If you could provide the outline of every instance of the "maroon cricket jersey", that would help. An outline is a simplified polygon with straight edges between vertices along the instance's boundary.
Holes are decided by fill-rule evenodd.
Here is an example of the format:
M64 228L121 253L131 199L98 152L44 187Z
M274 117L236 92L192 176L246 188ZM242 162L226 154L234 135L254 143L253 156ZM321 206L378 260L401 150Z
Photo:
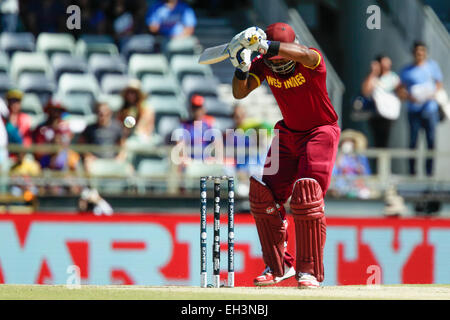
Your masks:
M326 66L323 57L318 49L310 48L318 53L320 57L316 66L311 68L305 66L297 61L294 71L287 75L283 75L275 73L265 64L261 55L260 55L253 60L249 71L249 74L255 78L259 84L266 80L280 108L285 124L289 129L297 131L306 131L321 125L332 124L339 120L329 98L326 86Z

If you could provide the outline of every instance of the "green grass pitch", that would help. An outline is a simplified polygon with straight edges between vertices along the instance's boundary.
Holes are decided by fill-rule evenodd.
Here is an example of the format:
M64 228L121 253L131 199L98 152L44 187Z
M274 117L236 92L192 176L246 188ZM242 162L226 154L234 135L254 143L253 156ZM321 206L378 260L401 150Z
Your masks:
M63 285L4 285L0 286L0 300L12 299L16 300L27 299L50 300L57 299L70 300L74 299L93 300L112 300L116 299L149 300L210 300L275 300L279 299L283 300L334 299L348 299L352 300L359 299L441 299L450 300L450 285L407 285L355 286L334 286L303 290L290 287L266 287L262 288L250 287L222 288L207 288L170 286L162 287L140 286L103 286L83 285L79 288L71 289Z

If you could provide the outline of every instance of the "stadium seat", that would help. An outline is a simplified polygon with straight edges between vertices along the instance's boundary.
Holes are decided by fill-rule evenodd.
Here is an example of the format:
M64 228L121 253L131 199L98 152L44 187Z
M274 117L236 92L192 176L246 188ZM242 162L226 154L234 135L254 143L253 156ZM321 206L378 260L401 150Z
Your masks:
M67 94L63 96L57 96L57 98L66 108L68 113L73 115L82 116L93 116L93 111L92 113L93 108L94 100L87 95L79 94Z
M97 159L92 162L90 174L97 177L120 177L125 178L132 174L132 171L129 163L115 160L116 159Z
M123 99L121 95L119 94L102 94L98 96L98 102L103 102L107 103L110 108L113 112L117 112L122 107L123 103Z
M133 77L142 80L143 76L147 74L158 75L163 75L169 73L169 65L167 59L164 55L160 54L140 54L136 53L131 56L129 60L129 74Z
M5 93L10 89L14 87L14 85L9 76L7 75L9 74L2 74L4 73L0 74L0 93L1 97L4 97Z
M137 184L138 192L143 193L147 192L147 188L166 189L166 179L170 169L169 162L167 158L147 158L139 161L137 168L137 177L142 179L138 179Z
M198 188L198 179L203 176L218 176L230 174L227 171L225 166L221 164L208 163L201 160L194 160L187 164L184 174L185 181L184 182L185 187L188 189Z
M53 72L56 83L62 74L67 73L86 73L88 69L87 64L82 58L78 57L71 56L67 54L63 53L55 53L51 59L51 65L53 69Z
M49 61L47 57L44 53L34 52L15 52L11 60L10 73L12 81L17 81L22 72L33 73L38 73L45 74L49 80L53 77L51 67Z
M9 58L7 54L3 52L0 52L0 73L1 73L5 74L9 72Z
M128 61L132 54L137 53L155 53L156 48L155 46L156 42L154 36L147 34L140 34L136 35L132 35L129 39L125 41L121 48L121 53L127 61Z
M186 75L181 82L181 86L183 91L188 99L194 94L199 94L206 97L218 97L218 93L217 89L219 82L217 78L211 76L209 77L194 75Z
M81 40L88 44L93 43L114 43L114 39L111 36L103 34L82 34L79 38L79 40Z
M30 115L36 115L43 114L43 108L38 96L36 94L32 93L25 93L23 96L21 103L21 111Z
M58 52L61 53L66 53L73 54L75 49L75 42L74 38L71 34L67 33L49 33L43 32L38 35L36 42L36 51L40 52L44 52L50 59L53 54Z
M155 130L157 134L161 136L166 143L167 143L171 140L171 136L173 131L181 126L181 120L179 114L169 113L157 112L155 115Z
M61 76L58 83L58 92L57 92L59 96L64 96L68 94L75 94L75 93L87 95L91 97L95 100L99 96L100 90L96 78L91 74L72 74L66 73Z
M175 55L190 55L199 54L201 51L201 46L198 39L194 35L189 37L175 38L170 40L164 44L164 51L166 56L170 58Z
M144 177L163 176L168 173L169 165L167 159L161 158L157 158L155 159L144 159L139 162L137 169L138 175Z
M114 74L105 74L102 79L101 84L101 88L103 93L108 94L120 94L125 87L126 87L129 82L130 78L128 75Z
M6 53L10 58L16 51L29 52L34 51L35 47L35 39L32 33L25 32L21 33L17 33L3 32L0 36L0 50Z
M205 99L204 106L207 114L213 116L225 116L230 117L232 113L232 109L231 105L217 98L213 97L205 97Z
M175 74L177 79L181 82L186 75L193 75L210 76L214 75L212 73L211 67L207 65L198 64L198 56L176 55L171 58L170 65L171 69Z
M46 104L53 94L55 90L55 83L47 78L44 74L34 74L22 73L19 79L18 84L19 89L26 93L33 93L37 95L42 105Z
M96 115L92 112L93 108L94 102L90 96L82 94L68 94L64 96L57 96L56 100L57 98L65 106L67 110L67 114L65 116L65 120L68 121L71 131L76 134L81 132L85 129L87 125L94 123L96 120Z
M183 99L179 97L169 96L150 96L147 101L150 106L157 112L163 112L176 113L183 118L187 116L186 104Z
M91 55L96 53L99 54L105 54L115 56L119 55L119 51L116 45L112 42L106 42L106 39L103 43L100 38L99 41L101 42L95 42L94 38L91 43L90 40L86 41L85 39L79 39L76 44L75 51L76 55L84 58L89 59Z
M145 93L149 94L154 97L157 96L178 96L180 93L180 89L177 81L174 77L170 76L149 75L145 75L142 80L142 89Z
M34 129L41 123L46 119L46 114L44 114L43 109L41 102L39 98L36 94L31 93L27 93L23 95L21 103L21 111L27 114L31 117L31 129Z
M89 170L89 174L91 178L91 185L99 190L99 192L112 193L120 193L124 191L130 183L126 179L132 177L133 173L133 169L131 165L127 162L118 161L114 159L95 159L91 164Z
M124 62L120 56L113 56L102 54L95 53L91 55L88 61L89 68L90 72L94 74L98 81L100 83L104 75L109 74L124 74L126 71L126 66Z

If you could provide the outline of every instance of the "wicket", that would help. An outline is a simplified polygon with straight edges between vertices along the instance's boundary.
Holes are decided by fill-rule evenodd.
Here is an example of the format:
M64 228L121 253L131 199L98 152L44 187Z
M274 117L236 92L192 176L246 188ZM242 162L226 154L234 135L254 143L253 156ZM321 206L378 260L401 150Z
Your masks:
M227 281L228 287L234 287L234 178L227 176L208 176L200 178L200 253L200 266L201 268L200 273L201 281L200 286L204 288L207 287L207 200L207 181L210 180L214 181L214 216L213 249L212 258L213 256L213 287L220 288L220 193L222 180L228 181L228 277Z

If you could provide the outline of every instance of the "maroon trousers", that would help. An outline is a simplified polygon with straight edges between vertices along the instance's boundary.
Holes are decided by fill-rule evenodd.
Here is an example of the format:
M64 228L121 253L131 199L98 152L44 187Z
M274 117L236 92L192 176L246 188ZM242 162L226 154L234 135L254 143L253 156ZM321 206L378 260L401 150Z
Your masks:
M268 154L262 180L270 189L276 201L279 205L283 205L292 194L294 182L301 178L312 178L318 181L321 187L324 196L329 186L338 147L340 133L340 129L337 123L333 124L320 126L307 131L295 131L288 129L282 119L274 126L278 131L275 136ZM285 259L287 265L292 266L294 260L293 256L286 252ZM281 219L285 220L285 210L280 210ZM278 144L277 148L274 144ZM277 167L277 170L272 170Z

